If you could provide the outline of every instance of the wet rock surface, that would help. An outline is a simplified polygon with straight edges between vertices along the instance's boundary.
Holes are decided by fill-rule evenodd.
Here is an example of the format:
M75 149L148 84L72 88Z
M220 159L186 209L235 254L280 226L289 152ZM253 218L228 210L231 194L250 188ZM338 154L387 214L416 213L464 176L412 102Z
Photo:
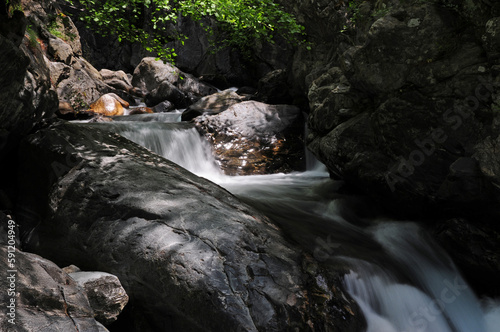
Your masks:
M195 118L194 122L198 130L209 139L212 144L215 156L224 172L229 175L267 174L300 170L305 169L305 160L302 136L303 128L300 108L289 105L270 105L254 101L246 101L230 106L227 110L215 115L205 115Z
M147 93L146 98L146 105L153 106L165 100L169 100L178 108L183 108L195 102L202 97L215 93L217 90L213 87L200 81L193 76L189 74L184 73L171 64L156 60L152 57L148 57L142 59L140 64L135 68L132 83L137 88Z
M351 302L338 293L340 278L326 278L327 287L337 289L335 294L316 295L324 286L316 285L320 271L309 274L302 270L303 257L298 250L286 242L277 228L258 212L250 208L223 189L182 169L178 166L116 135L79 125L61 123L37 132L23 144L22 155L23 174L33 175L20 179L24 206L42 219L31 239L29 248L64 265L74 263L83 269L105 271L117 275L130 297L130 304L148 320L152 331L164 326L179 330L282 330L292 326L304 330L356 331L362 322ZM21 223L28 229L33 221L26 217Z

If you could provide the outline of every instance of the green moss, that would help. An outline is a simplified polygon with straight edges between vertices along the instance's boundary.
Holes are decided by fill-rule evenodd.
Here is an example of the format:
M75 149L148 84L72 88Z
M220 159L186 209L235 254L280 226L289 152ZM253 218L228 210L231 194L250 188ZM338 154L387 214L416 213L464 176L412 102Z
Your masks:
M26 29L27 36L29 41L29 47L33 49L38 47L39 46L38 39L39 38L37 32L32 25L28 25Z
M50 22L47 27L48 32L54 36L59 38L65 41L73 41L77 36L74 34L69 32L71 26L69 19L66 15L60 13L55 15L50 18Z

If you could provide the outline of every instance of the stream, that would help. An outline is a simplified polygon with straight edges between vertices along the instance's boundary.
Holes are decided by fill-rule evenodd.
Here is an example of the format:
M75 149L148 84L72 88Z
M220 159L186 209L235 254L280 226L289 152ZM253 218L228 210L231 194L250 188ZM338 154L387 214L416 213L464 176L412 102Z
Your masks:
M262 211L281 227L290 240L311 254L325 266L342 263L351 271L344 276L344 286L361 308L367 321L367 332L500 332L500 301L491 299L479 299L465 281L449 257L416 223L390 220L372 220L368 217L370 206L360 197L337 193L343 182L331 180L323 166L312 159L308 162L309 171L298 173L249 176L224 176L212 156L210 147L191 124L180 122L180 112L125 116L116 118L114 122L87 124L109 129L169 159L201 177L205 177L223 187L244 201Z

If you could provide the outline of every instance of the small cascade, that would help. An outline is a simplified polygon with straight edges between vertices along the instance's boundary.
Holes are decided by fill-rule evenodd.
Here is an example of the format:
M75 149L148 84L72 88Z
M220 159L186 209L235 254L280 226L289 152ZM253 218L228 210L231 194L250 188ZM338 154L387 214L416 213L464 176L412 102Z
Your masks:
M308 149L306 145L304 145L306 162L306 170L310 172L314 172L323 173L327 172L327 167L316 158L312 152ZM309 131L308 126L306 121L304 125L304 136L307 138ZM303 116L306 120L308 116L307 113L303 112Z
M142 114L124 117L129 121L118 121L107 123L89 123L90 126L96 126L117 133L146 148L176 163L186 169L200 176L210 179L217 179L222 174L214 158L211 153L211 149L208 143L200 137L193 125L185 123L179 123L159 122L150 119L157 114Z
M350 258L344 258L352 265L352 272L344 277L344 282L347 290L360 306L366 318L368 326L367 331L430 332L500 332L500 325L494 325L500 318L500 304L492 302L484 307L462 277L448 256L432 241L424 235L422 231L415 223L387 222L376 226L370 233L384 248L392 263L387 266L375 264Z

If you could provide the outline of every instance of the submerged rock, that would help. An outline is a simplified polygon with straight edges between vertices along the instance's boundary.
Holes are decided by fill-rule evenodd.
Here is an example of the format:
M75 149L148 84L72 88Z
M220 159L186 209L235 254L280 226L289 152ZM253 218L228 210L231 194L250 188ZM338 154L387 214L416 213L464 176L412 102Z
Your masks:
M241 202L225 190L188 172L180 167L117 135L79 124L58 123L29 137L22 146L20 202L41 219L27 247L64 265L75 263L83 269L104 271L117 275L130 298L130 305L147 319L152 331L162 330L166 326L173 330L210 331L256 331L285 330L291 327L301 330L355 331L364 323L352 301L339 289L340 278L319 276L322 272L305 270L304 258L298 249L286 242L279 229L260 213ZM21 222L26 230L37 224L39 220L26 218ZM320 290L325 288L337 290L323 294Z
M195 118L194 122L200 132L206 136L213 145L215 156L224 172L229 175L267 174L300 170L305 169L305 160L303 142L301 138L303 134L302 114L299 108L291 105L270 105L254 101L247 101L231 105L227 110L215 115L205 115Z

